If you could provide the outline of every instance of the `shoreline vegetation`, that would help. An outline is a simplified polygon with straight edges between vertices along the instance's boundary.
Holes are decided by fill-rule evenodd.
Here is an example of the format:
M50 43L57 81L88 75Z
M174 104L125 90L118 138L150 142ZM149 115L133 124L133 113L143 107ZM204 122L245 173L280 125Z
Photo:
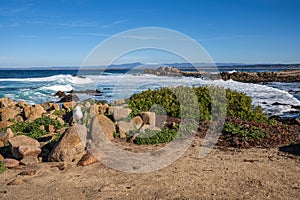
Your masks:
M191 88L182 86L174 88L164 88L144 91L138 94L132 95L129 99L119 100L109 104L104 101L98 101L89 99L81 101L76 95L76 91L66 93L59 91L55 94L62 99L58 102L46 102L42 104L29 105L24 101L16 102L6 97L0 98L0 172L10 177L5 187L27 185L24 175L33 177L45 170L45 165L57 168L60 172L68 169L74 174L81 167L86 167L106 159L105 152L99 151L95 154L95 145L105 141L109 141L124 149L135 152L146 152L161 148L169 142L189 136L193 136L193 143L190 148L197 147L205 137L210 126L218 126L219 122L212 113L215 108L218 114L224 117L225 122L213 153L226 154L223 152L245 152L249 149L254 148L259 152L261 148L267 150L276 148L281 152L288 152L283 154L298 163L300 153L299 144L300 120L296 119L285 121L279 118L269 118L262 110L260 106L253 106L251 97L239 92L215 87L195 87ZM161 71L149 72L158 75L168 75L173 76L182 72L172 67L157 69ZM251 158L243 158L244 163L255 163L259 161L251 155ZM184 97L184 102L178 100L177 95ZM96 94L102 92L87 90L87 92ZM180 102L190 104L190 106L181 106ZM82 117L76 117L73 113L81 113ZM226 97L225 104L222 100L222 93ZM197 96L191 104L192 94ZM17 177L10 176L18 171ZM268 158L271 162L275 154ZM184 72L186 76L190 72ZM189 123L185 124L187 118Z

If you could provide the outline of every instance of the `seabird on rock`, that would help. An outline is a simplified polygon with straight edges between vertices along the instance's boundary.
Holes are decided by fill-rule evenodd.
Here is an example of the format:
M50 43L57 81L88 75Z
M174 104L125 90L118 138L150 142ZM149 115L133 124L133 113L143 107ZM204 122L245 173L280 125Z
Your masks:
M73 119L77 121L79 121L83 116L83 112L82 114L81 108L78 104L73 111Z

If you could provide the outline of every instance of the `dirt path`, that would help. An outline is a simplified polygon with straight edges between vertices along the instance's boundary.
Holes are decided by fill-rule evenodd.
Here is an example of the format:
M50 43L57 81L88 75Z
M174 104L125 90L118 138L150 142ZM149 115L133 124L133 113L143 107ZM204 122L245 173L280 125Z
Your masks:
M37 166L27 167L26 171L31 171L35 175L17 175L25 169L14 169L8 170L0 175L0 199L300 199L300 165L299 158L289 158L288 154L279 153L277 149L262 149L256 148L243 150L225 151L214 149L208 156L203 159L198 159L197 156L199 148L197 144L193 144L185 153L182 157L172 164L167 167L155 172L140 174L125 173L111 169L99 163L94 164L87 167L65 166L65 169L60 170L57 163L44 163ZM17 178L25 180L23 184L10 186L6 184ZM200 143L199 139L194 143Z

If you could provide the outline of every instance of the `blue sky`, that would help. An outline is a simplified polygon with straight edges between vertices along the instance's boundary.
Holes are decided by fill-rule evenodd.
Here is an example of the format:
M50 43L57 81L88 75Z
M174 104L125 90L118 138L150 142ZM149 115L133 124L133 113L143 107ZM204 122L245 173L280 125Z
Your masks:
M141 27L160 27L172 29L187 35L201 44L216 62L255 63L300 63L300 0L233 0L229 1L221 0L150 0L146 1L140 0L123 1L109 0L105 1L63 0L0 0L0 67L43 66L79 66L91 50L101 42L113 35L126 30ZM138 57L131 56L135 59L124 59L128 62L142 61ZM174 57L170 56L169 61L166 57L162 62L166 61L171 62Z

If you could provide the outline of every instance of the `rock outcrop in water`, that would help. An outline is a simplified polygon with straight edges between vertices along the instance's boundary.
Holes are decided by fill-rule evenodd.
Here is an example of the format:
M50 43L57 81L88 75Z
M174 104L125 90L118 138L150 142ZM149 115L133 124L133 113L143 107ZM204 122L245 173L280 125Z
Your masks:
M235 72L231 73L227 72L223 72L219 74L216 74L208 73L204 71L198 71L194 72L190 71L182 71L176 68L172 67L160 67L156 69L145 69L144 72L146 74L153 74L159 76L185 76L189 77L202 78L214 80L219 79L228 80L232 79L233 80L241 82L253 83L268 82L300 82L300 70L289 70L277 72Z
M237 72L231 73L225 72L221 73L221 76L223 80L228 80L230 79L241 82L253 83L266 82L300 82L300 70L287 70L289 71L271 72L255 72L257 73L249 72Z

